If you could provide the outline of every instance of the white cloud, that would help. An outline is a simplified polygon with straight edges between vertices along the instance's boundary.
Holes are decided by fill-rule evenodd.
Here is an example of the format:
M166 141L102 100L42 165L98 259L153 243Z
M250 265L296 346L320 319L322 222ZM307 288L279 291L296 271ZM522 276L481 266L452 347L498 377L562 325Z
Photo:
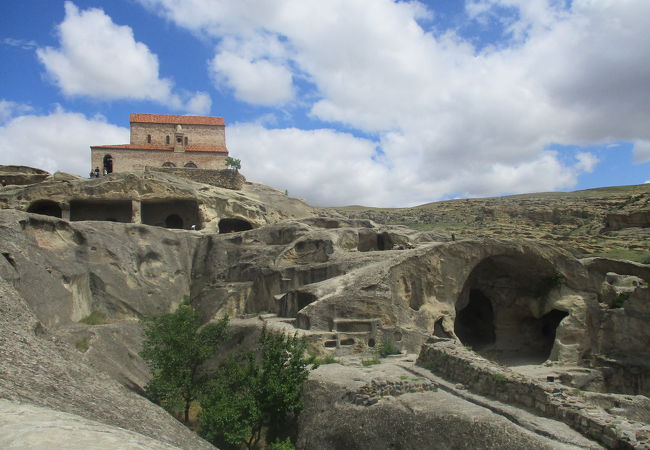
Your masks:
M634 147L633 151L634 155L634 162L639 163L650 162L650 140L639 140L634 143Z
M198 115L206 115L210 113L211 109L212 102L211 98L208 93L202 92L198 92L189 99L186 104L185 108L188 113Z
M581 172L587 173L591 173L599 162L598 157L591 153L587 152L580 152L575 155L577 162L575 168Z
M28 112L32 109L31 106L10 101L4 99L0 99L0 124L4 123L14 116Z
M242 169L248 179L285 189L293 196L307 198L315 205L352 204L378 205L381 200L391 196L384 181L389 174L385 166L371 159L375 153L375 144L369 140L330 130L267 129L257 124L236 124L227 129L230 154L242 160Z
M57 29L60 42L60 48L45 47L37 49L37 56L54 82L58 85L65 95L74 96L87 96L106 100L115 99L128 99L151 100L175 109L186 109L191 110L197 106L197 101L205 110L207 93L199 93L203 98L198 100L189 94L183 95L173 92L173 82L165 78L160 78L158 58L146 45L135 40L131 27L116 25L103 10L94 8L81 11L71 2L67 1L65 5L65 18Z
M214 38L219 43L212 65L220 82L233 89L238 99L272 105L295 96L297 83L307 79L300 89L314 89L300 99L315 118L365 132L374 137L360 142L378 146L384 154L375 195L379 203L401 204L461 193L481 195L574 187L580 174L594 170L598 161L592 153L579 153L572 167L558 154L544 150L550 143L582 145L616 141L637 141L635 157L638 162L650 159L644 142L650 142L650 109L647 104L650 93L650 39L645 18L650 17L650 3L646 0L474 0L467 3L468 17L478 20L502 20L501 28L509 38L504 44L477 50L472 43L451 31L436 34L424 31L417 21L427 14L422 3L385 0L290 0L229 2L224 0L139 0L178 25ZM345 169L338 175L329 162L313 155L322 165L317 171L341 182L331 186L330 203L339 202L344 195L366 199L364 177L358 177L358 196ZM232 151L252 152L250 143L258 140L284 143L282 131L240 126L237 140L229 142ZM287 142L270 152L260 152L253 164L272 166L278 158L291 159L296 147ZM323 202L325 198L319 190L319 177L299 177L289 183ZM368 152L356 152L353 160L357 167L378 169ZM292 130L289 134L306 146L315 132ZM316 134L326 145L336 140L326 138L325 129ZM298 159L308 168L314 167L309 160ZM238 142L247 142L245 150L237 148ZM348 144L361 145L351 135Z
M211 63L213 74L218 83L224 83L233 89L236 98L249 103L264 105L272 105L285 103L293 98L292 79L292 74L287 68L279 64L275 64L266 59L250 60L228 51L223 51L216 54Z
M15 117L0 127L0 164L13 165L23 165L40 168L52 172L59 170L86 176L91 167L90 145L122 143L129 141L129 130L109 124L101 117L88 118L82 114L63 111L60 107L49 115L24 115Z

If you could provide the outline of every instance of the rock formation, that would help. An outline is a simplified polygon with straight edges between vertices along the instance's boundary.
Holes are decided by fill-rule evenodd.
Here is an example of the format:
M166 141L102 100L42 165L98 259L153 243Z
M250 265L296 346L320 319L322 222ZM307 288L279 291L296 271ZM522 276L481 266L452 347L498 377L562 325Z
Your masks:
M645 403L627 397L650 395L649 265L600 258L580 259L552 244L526 239L449 239L449 235L350 218L311 207L276 190L252 183L226 187L182 178L183 173L155 172L120 174L89 180L58 174L40 183L0 190L0 272L4 313L19 307L21 319L2 322L5 343L20 335L0 364L4 382L0 396L15 402L4 406L15 411L30 403L142 434L172 445L196 449L205 444L176 431L161 432L163 411L137 396L150 376L138 354L142 337L139 318L171 311L184 299L189 299L206 323L229 313L236 330L232 346L249 344L264 323L273 330L299 333L309 340L313 353L337 356L345 366L324 366L314 372L307 385L297 441L300 448L419 448L435 439L440 448L461 446L463 431L474 445L515 448L572 446L581 447L646 445L648 426L621 426L615 434L600 429L646 415L633 412ZM432 359L448 361L451 368L474 364L506 383L513 393L547 375L571 389L593 392L587 406L604 411L606 418L587 429L558 413L540 410L531 416L524 401L468 381L465 370L436 367ZM367 368L360 363L389 342L406 356ZM53 388L48 373L65 374L65 387ZM93 379L101 373L111 398L102 395ZM130 404L142 421L131 420ZM91 401L103 405L88 410ZM511 406L494 406L499 399ZM175 214L183 225L168 219Z

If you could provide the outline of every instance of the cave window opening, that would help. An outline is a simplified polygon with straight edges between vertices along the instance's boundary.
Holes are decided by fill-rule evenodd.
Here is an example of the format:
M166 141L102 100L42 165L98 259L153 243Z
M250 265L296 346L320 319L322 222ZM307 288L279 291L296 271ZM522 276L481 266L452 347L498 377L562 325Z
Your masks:
M226 218L220 220L218 224L219 232L224 233L238 232L250 230L254 227L247 221L242 219L230 218Z
M168 161L162 164L162 167L171 168L173 168L177 166L173 163Z
M540 320L540 329L541 337L544 343L545 360L549 356L554 344L557 329L561 321L568 316L567 312L554 309L543 316Z
M170 214L172 215L167 216L165 220L165 228L176 229L183 229L183 220L179 215L175 214Z
M190 161L183 166L186 168L197 168L197 166L194 162Z
M495 343L496 338L495 333L494 318L494 314L491 301L480 289L471 289L469 295L469 301L466 307L459 311L457 313L454 325L454 331L463 344L471 347L475 350L479 350Z
M377 248L379 251L390 250L393 248L393 243L391 238L389 234L387 233L382 233L377 235Z
M62 218L62 213L61 208L58 203L48 200L40 200L32 203L27 210L27 212L44 215L60 218Z

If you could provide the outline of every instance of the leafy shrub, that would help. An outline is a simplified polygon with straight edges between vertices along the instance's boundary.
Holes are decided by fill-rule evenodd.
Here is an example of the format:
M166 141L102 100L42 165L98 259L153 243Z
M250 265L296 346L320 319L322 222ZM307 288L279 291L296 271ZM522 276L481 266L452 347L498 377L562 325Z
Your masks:
M173 312L153 318L145 318L143 349L140 354L153 372L153 377L145 389L147 396L171 412L180 407L183 412L184 423L188 424L190 405L196 398L207 377L199 375L199 368L207 359L211 357L227 336L228 316L218 322L201 327L198 315L190 305L184 302Z
M390 355L399 354L400 350L397 347L393 341L387 338L382 338L378 350L380 357L384 358Z
M272 334L263 329L258 346L259 359L252 353L242 354L227 361L211 381L207 382L200 396L202 410L199 414L200 433L205 439L222 448L238 448L243 441L249 449L257 447L265 430L267 438L277 436L283 433L283 427L294 419L302 408L301 395L303 385L311 369L316 367L314 357L305 357L307 342L296 335ZM281 445L288 444L286 440Z
M268 446L268 450L295 450L295 448L288 437L284 441L280 441L279 439L273 442Z
M535 287L534 292L536 297L544 299L547 298L551 291L565 283L566 283L566 279L563 275L558 272L556 272L549 276L543 278L539 281Z
M644 257L643 258L641 261L642 264L650 264L650 255L648 255Z
M88 325L98 325L105 324L106 322L106 318L105 314L99 311L92 311L89 315L81 319L79 322L84 323Z
M625 302L629 299L630 293L628 292L624 292L617 294L617 295L612 302L610 306L610 309L622 308L623 307Z

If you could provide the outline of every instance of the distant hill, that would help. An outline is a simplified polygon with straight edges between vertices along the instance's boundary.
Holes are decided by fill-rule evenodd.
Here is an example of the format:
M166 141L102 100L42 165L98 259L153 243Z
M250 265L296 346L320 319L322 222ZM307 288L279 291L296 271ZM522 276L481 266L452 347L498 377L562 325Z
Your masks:
M429 203L409 208L374 208L359 206L329 208L351 218L368 218L380 223L405 225L418 230L431 230L452 235L457 239L481 237L520 237L552 242L568 250L578 257L603 256L640 262L650 261L650 184L608 187L568 192L550 192L515 195L500 197L452 200Z

